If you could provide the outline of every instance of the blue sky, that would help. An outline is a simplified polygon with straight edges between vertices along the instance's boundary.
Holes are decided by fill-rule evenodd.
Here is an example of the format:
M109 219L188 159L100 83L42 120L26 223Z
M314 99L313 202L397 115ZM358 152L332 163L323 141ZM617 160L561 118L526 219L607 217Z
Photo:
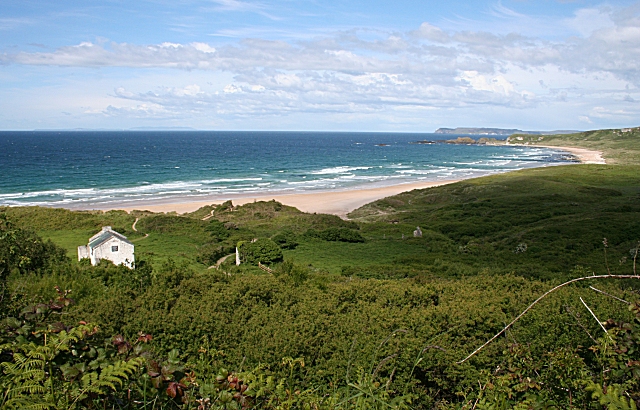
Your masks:
M474 126L538 130L614 128L640 125L640 1L539 0L495 1L291 1L214 0L84 1L3 0L0 4L0 129L41 129L171 127L223 130L326 130L430 132L439 127Z

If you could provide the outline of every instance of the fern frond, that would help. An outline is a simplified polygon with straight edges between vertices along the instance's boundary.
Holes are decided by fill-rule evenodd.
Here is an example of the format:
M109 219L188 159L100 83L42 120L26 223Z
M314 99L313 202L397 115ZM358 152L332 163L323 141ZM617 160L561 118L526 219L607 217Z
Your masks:
M46 392L46 390L44 386L38 383L34 382L28 382L24 383L16 384L16 387L7 389L6 392L6 396L10 398L17 397L24 394L42 394Z
M119 361L102 369L99 375L95 372L88 373L83 376L81 380L83 386L84 392L90 392L100 394L104 394L106 389L115 390L122 386L125 380L128 380L129 376L141 367L144 361L142 358L135 358L128 361Z
M15 362L3 362L2 367L5 373L9 375L20 374L36 370L43 370L45 362L38 359L26 358L28 357L14 355Z
M50 401L50 397L36 396L20 396L7 400L4 404L3 409L24 409L43 410L54 409L56 408L55 404Z

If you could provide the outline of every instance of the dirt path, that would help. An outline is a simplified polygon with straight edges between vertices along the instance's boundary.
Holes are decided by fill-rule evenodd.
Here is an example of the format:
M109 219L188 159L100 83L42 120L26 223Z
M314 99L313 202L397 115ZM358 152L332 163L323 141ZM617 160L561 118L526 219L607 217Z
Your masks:
M212 268L218 269L220 265L226 261L226 259L232 256L235 256L235 253L233 253L225 256L224 256L217 261L215 265L209 266L208 269L214 269Z
M214 210L212 210L209 215L206 216L201 219L204 221L210 219L212 216L213 218Z
M133 224L132 225L132 230L136 232L138 232L137 228L136 230L136 225L139 220L139 219L137 216ZM136 240L144 239L148 237L149 235L150 234L146 233L145 232L144 237L135 239Z

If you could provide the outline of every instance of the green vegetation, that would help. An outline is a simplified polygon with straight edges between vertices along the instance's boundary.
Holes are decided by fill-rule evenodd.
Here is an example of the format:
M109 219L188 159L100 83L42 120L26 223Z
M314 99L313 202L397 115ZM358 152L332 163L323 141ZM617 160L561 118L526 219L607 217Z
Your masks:
M241 256L242 260L248 263L256 265L260 263L265 264L270 264L282 261L283 259L283 254L281 248L273 240L266 238L261 238L252 242L239 244L238 248Z
M142 212L79 212L42 208L0 208L0 408L95 409L435 409L635 409L640 400L640 311L637 266L640 243L640 165L575 165L518 171L425 190L416 190L374 202L351 213L347 222L335 216L307 214L274 201L235 206L230 202L183 215ZM106 224L128 236L136 246L136 270L104 262L95 267L76 260L75 249ZM543 293L568 280L595 275L625 275L625 279L593 278L566 285L549 294L491 343L464 362L464 358L499 332ZM244 263L236 267L234 253L237 245ZM418 225L423 236L412 235Z

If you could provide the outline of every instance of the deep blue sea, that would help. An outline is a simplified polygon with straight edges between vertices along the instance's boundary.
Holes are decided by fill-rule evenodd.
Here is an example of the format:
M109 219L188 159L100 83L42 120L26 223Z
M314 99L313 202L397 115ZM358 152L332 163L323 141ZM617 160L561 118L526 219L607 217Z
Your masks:
M154 199L169 200L176 199L201 200L215 197L219 199L240 194L253 195L307 191L363 188L422 181L436 181L486 175L524 168L557 165L567 160L561 151L545 148L435 144L410 144L415 141L451 139L456 136L437 134L315 132L211 132L189 131L36 131L32 132L0 132L0 205L38 205L91 208Z

